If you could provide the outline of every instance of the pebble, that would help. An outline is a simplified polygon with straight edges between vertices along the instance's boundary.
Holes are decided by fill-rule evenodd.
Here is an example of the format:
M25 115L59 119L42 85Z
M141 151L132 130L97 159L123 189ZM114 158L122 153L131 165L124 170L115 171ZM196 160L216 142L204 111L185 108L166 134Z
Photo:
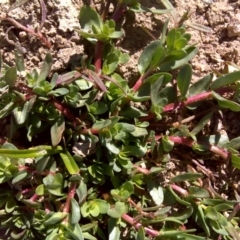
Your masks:
M234 18L232 18L230 22L227 26L228 37L235 37L240 36L240 13L236 14Z

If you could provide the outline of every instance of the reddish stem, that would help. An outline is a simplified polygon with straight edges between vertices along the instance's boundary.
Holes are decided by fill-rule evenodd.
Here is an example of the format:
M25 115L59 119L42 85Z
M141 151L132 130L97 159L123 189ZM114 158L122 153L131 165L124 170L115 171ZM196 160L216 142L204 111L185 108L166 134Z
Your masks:
M35 194L30 198L30 202L31 201L35 202L40 196L36 194Z
M118 4L116 9L112 16L112 18L115 22L119 21L122 17L124 13L127 9L127 7L121 3L122 4Z
M75 126L77 125L76 118L73 113L69 110L69 108L62 103L56 100L57 99L52 99L52 102L55 107L69 120L73 123L74 127Z
M145 74L140 77L132 88L133 91L136 92L137 92L144 82L144 81L152 72L153 71L152 68L149 68L146 72Z
M174 103L171 103L165 106L163 112L168 112L179 108L185 106L198 102L200 102L207 99L212 98L212 91L208 91L203 93L197 94L188 98L186 101ZM227 87L223 88L216 90L217 93L222 94L229 92L235 91L234 90L234 89L230 87Z
M65 205L63 209L63 212L69 213L71 201L72 198L74 198L76 191L77 183L75 182L71 182L68 193L67 199Z
M137 229L139 229L142 225L142 224L135 222L133 218L126 214L123 214L121 218L132 226L133 226ZM144 227L145 232L150 235L150 236L155 237L160 235L160 232L147 227Z
M185 197L189 196L188 195L188 191L174 184L171 184L170 186L171 188L179 193Z
M209 144L198 142L196 142L192 139L186 137L170 136L169 135L169 140L175 143L185 145L193 148L194 144L198 144L203 145L208 148L208 149L214 153L219 155L220 156L225 160L227 160L229 157L229 153L222 149L216 146ZM162 137L160 136L155 136L155 139L158 140Z
M102 57L104 45L104 43L100 41L98 41L95 48L95 67L96 73L99 73L102 67Z

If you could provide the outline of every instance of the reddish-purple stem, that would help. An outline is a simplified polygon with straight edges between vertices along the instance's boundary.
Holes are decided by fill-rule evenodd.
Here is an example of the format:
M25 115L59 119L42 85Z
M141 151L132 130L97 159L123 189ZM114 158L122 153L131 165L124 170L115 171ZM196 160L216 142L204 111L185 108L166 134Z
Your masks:
M210 91L202 93L189 97L186 101L184 101L175 103L171 103L165 106L163 112L168 112L179 108L185 106L198 102L200 102L207 99L212 98L212 92ZM230 87L224 87L226 88L221 88L215 91L218 92L216 93L223 94L229 92L235 91L234 90L234 89Z
M126 222L129 223L129 224L137 229L138 229L143 225L139 223L134 221L134 219L128 215L127 214L123 214L121 218ZM147 227L144 227L145 232L149 235L153 237L159 236L160 234L160 232Z
M30 199L30 201L31 201L35 202L40 196L35 193Z
M63 209L63 212L69 213L71 203L71 199L74 198L76 191L77 183L75 182L71 182L70 185L67 198L65 205Z
M174 184L171 184L170 187L174 190L181 194L182 195L186 197L188 196L188 191Z
M202 145L203 145L209 148L209 150L216 154L217 154L223 158L225 160L227 160L229 156L229 153L222 149L216 146L209 144L204 143L196 142L192 139L186 137L170 136L169 135L169 140L170 140L175 143L180 144L191 147L196 143ZM157 136L155 137L158 139L161 137Z
M96 73L99 73L102 67L102 57L104 45L104 43L100 41L99 40L96 44L95 51L95 65L94 63L95 67Z
M127 9L127 7L121 3L122 4L118 4L116 9L112 16L112 18L115 22L119 21L122 17L124 13Z

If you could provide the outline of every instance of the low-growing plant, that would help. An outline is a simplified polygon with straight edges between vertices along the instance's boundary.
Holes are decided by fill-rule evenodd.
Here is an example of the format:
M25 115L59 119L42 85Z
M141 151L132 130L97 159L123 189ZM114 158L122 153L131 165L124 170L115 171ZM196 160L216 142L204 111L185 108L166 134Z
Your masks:
M202 162L193 159L200 158L218 165L227 164L236 171L240 168L239 137L230 140L226 135L207 133L208 124L216 112L223 113L227 110L234 112L240 111L239 96L240 70L214 77L212 73L192 83L192 68L189 62L198 52L196 45L189 43L191 36L186 30L183 19L178 27L169 29L167 19L163 26L160 38L149 43L143 50L137 66L140 76L132 87L122 75L119 66L128 62L129 56L115 46L116 39L126 37L118 22L127 10L158 13L165 13L172 9L162 10L144 8L135 0L117 1L112 17L108 10L111 1L107 1L104 11L101 16L93 7L85 6L81 8L79 17L81 28L75 30L95 46L95 57L83 56L80 67L61 75L51 73L52 59L51 55L47 54L40 70L25 71L24 58L18 50L15 51L16 62L15 66L8 66L0 59L0 118L7 121L8 129L1 139L0 158L0 225L6 239L72 239L76 240L89 239L164 239L168 240L239 239L239 219L238 214L240 197L234 189L235 194L225 200L212 184L214 177ZM201 173L190 167L179 174L169 171L170 160L177 157L183 162L187 160L197 165Z

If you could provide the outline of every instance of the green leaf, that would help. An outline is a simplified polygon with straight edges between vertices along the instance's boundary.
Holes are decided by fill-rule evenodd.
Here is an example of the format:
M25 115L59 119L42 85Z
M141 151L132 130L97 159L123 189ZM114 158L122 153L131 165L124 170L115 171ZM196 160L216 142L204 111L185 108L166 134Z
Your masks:
M181 39L177 39L174 43L174 48L178 50L179 50L183 48L187 45L187 40L184 38L179 38Z
M110 217L115 218L121 218L122 215L127 212L127 208L125 204L126 203L120 202L116 202L113 208L112 206L110 209L108 209L107 213Z
M143 117L148 115L147 113L139 109L132 106L128 106L124 107L120 112L120 115L125 117L132 118L136 118Z
M24 62L24 58L22 53L17 49L14 51L15 57L16 67L19 72L23 72L25 71Z
M240 137L238 137L233 139L228 143L226 143L224 147L226 148L230 148L238 150L239 148L240 150Z
M164 199L164 197L163 188L156 184L151 180L147 178L146 180L147 186L147 188L154 202L157 206L160 206L162 203Z
M117 220L113 218L109 218L108 221L108 236L109 234L108 239L111 240L118 240L120 239L120 235L121 233L119 225L118 226Z
M17 205L16 200L15 202L14 198L9 198L6 203L5 207L5 211L8 213L9 213L13 212Z
M173 28L168 32L166 40L167 45L167 49L169 53L170 52L173 50L174 46L175 39L176 29Z
M58 223L67 216L68 213L62 212L56 212L58 213L53 213L52 216L43 222L44 226L50 226Z
M192 69L190 64L186 64L181 68L179 74L178 72L177 80L177 84L180 91L181 96L180 94L181 99L184 99L186 97L189 87L192 77Z
M44 186L45 185L41 184L39 185L38 185L35 191L36 194L40 196L43 196L44 194Z
M42 66L40 70L40 71L37 81L40 82L45 81L47 77L50 72L52 65L52 57L50 53L47 53Z
M190 47L185 50L187 54L185 57L179 60L172 60L165 62L164 62L159 66L159 70L164 72L168 72L177 68L185 64L193 58L198 52L198 48L197 48L193 46L191 47Z
M19 171L14 177L12 181L13 186L14 185L20 181L23 181L21 180L26 179L29 175L26 169L22 169L24 170Z
M155 41L154 41L147 46L143 51L138 61L138 69L141 75L143 75L146 71L150 65L155 52L160 46L161 48L161 44L159 40Z
M201 93L208 90L210 86L211 82L213 78L213 74L210 74L197 81L190 86L189 91L187 95L188 97L191 96Z
M111 123L112 123L110 119L106 119L108 120L97 121L92 127L92 129L95 129L100 130L107 127L111 125Z
M199 179L197 178L201 178L204 176L200 173L185 173L178 175L172 178L170 181L172 183L184 181L193 181Z
M205 198L209 197L209 192L206 190L205 189L193 186L190 186L188 190L189 192L189 196L196 198Z
M210 219L213 220L218 220L219 218L218 211L217 213L216 209L210 206L209 206L204 210L205 214L205 217Z
M173 61L173 60L177 61L175 60L180 60L184 58L185 56L186 58L187 52L183 50L175 50L171 52L165 57L164 62Z
M210 232L210 230L208 224L206 222L203 210L201 206L202 205L198 205L196 214L195 221L198 222L199 225L203 228L205 232L208 237L211 235Z
M234 168L240 169L240 157L236 155L232 154L231 157L231 163Z
M17 79L17 70L16 66L9 68L5 74L5 81L10 87L14 87Z
M191 134L196 135L204 129L205 125L209 122L212 117L213 113L211 112L209 113L202 118L194 128L191 132Z
M89 109L92 114L97 115L105 113L108 109L108 107L104 102L100 101L96 102L93 102L90 106L89 104Z
M68 151L66 151L61 153L60 154L60 155L67 169L70 174L78 174L80 170L74 159Z
M62 139L62 135L65 129L65 121L63 115L60 115L56 120L54 124L52 126L50 131L51 135L51 138L52 146L57 146L59 144Z
M152 59L150 64L150 68L154 69L164 60L165 56L165 49L161 46L159 46L154 53L152 57Z
M63 178L62 174L58 173L56 174L48 174L43 180L44 185L48 191L52 194L57 196L61 196L63 195L62 191L63 187Z
M100 199L95 199L94 202L99 208L99 212L102 214L106 214L109 209L110 209L110 205L107 201Z
M153 105L157 105L160 102L161 98L159 96L159 91L162 85L164 77L162 76L153 83L151 85L150 93L151 101Z
M228 85L234 83L239 80L240 80L240 71L236 71L231 73L230 73L224 76L222 76L217 79L212 83L211 88L213 90L220 88L220 87Z
M174 142L171 141L168 136L163 136L161 139L163 147L163 149L165 152L169 152L173 149L174 145Z
M70 220L71 224L75 224L79 222L81 217L80 211L80 207L77 201L73 198L71 198L71 211Z
M12 100L12 102L10 102L6 105L0 110L0 117L1 119L7 116L11 113L12 113L13 108L14 110L15 104Z
M218 94L212 91L213 96L216 100L217 98L218 103L220 107L229 109L234 112L239 112L240 110L240 105L235 102L228 100L222 97Z
M138 232L136 240L145 240L145 232L143 227L141 226L138 230Z
M30 100L25 102L24 105L20 105L16 107L13 111L13 115L15 119L17 124L21 125L21 124L25 123L25 122L27 119L31 110L32 110L34 104L36 100L36 96L35 96L30 99Z

